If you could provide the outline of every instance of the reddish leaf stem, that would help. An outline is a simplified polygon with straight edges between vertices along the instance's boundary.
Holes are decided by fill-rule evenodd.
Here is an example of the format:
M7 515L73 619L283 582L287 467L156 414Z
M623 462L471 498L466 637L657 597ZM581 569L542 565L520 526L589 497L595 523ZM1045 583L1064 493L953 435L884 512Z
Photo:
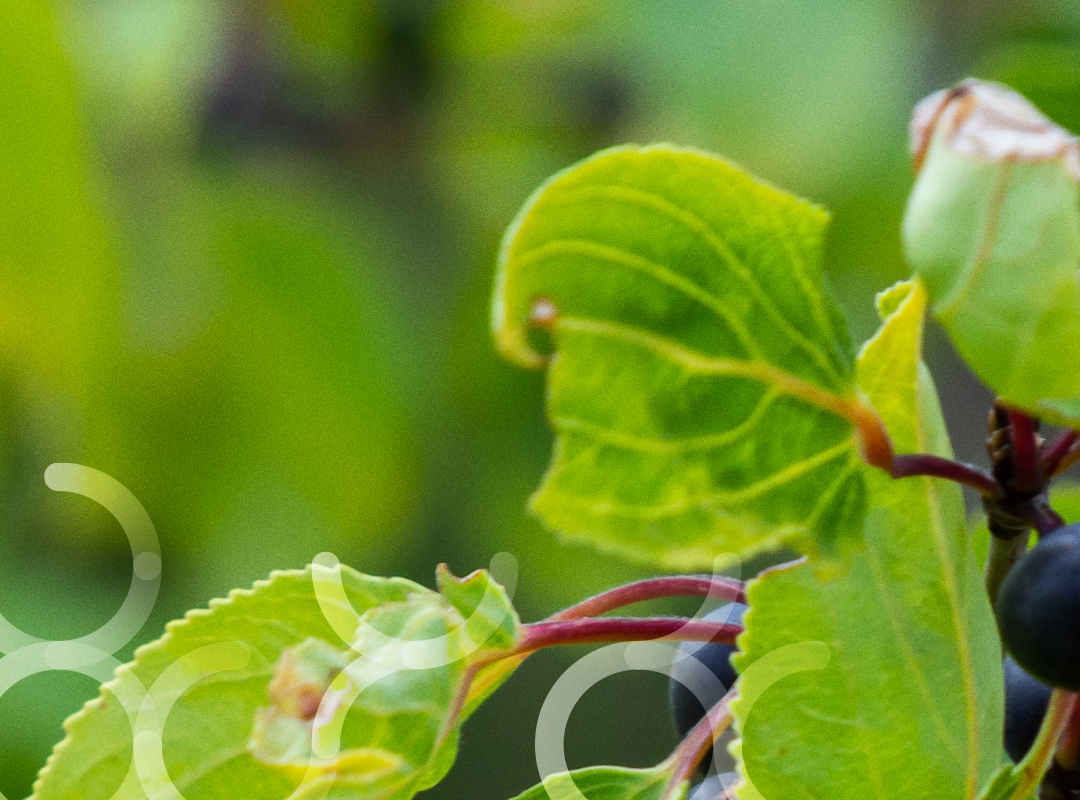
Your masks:
M643 601L661 598L690 596L709 597L727 601L746 603L745 584L732 578L713 576L686 575L682 576L667 576L637 581L598 594L549 617L546 621L556 621L595 617L612 610Z
M1017 491L1025 493L1038 491L1043 481L1039 460L1039 449L1034 418L1025 413L1009 407L1008 414L1011 431L1012 458L1014 471L1013 482Z
M893 446L883 421L872 407L858 403L850 405L848 413L840 410L841 414L854 422L857 428L860 451L863 459L867 464L881 469L887 472L891 471L894 457Z
M652 640L666 637L680 641L712 641L732 644L743 629L742 625L710 622L694 619L678 617L632 618L603 617L557 621L547 621L525 625L523 636L519 644L510 655L519 655L554 646Z
M735 692L730 692L711 709L699 723L695 725L667 760L674 770L661 800L670 800L681 784L689 780L704 756L714 745L719 735L729 727L734 719L729 705L735 697Z
M1024 519L1030 522L1041 537L1064 526L1066 521L1050 506L1045 495L1039 495L1027 502L1016 506L1017 513Z
M1062 462L1080 441L1080 431L1070 429L1061 434L1057 439L1044 448L1041 463L1043 474L1048 477L1052 477L1067 468L1061 466ZM1080 455L1080 450L1075 451Z
M942 477L973 488L982 494L994 497L1000 497L1002 493L999 485L988 472L978 467L929 454L910 454L894 456L891 474L894 478L919 476Z

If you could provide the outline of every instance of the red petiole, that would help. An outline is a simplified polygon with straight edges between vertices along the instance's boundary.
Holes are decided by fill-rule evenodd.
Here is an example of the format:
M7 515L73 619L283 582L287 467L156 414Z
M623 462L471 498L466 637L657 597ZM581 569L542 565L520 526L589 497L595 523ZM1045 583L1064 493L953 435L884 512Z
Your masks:
M1040 466L1039 451L1035 420L1025 413L1010 408L1007 413L1011 430L1011 437L1013 472L1013 484L1018 492L1027 493L1038 491L1043 482L1043 478Z
M633 582L596 595L551 616L547 621L568 620L599 616L604 613L636 603L654 599L676 597L709 597L726 601L746 603L745 584L735 579L719 576L686 575L682 576L665 576Z
M552 646L640 641L667 638L678 641L711 641L732 644L744 628L737 624L709 622L696 619L676 617L630 618L603 617L580 619L547 621L525 625L523 638L516 648L504 656L521 655Z
M1080 431L1074 430L1067 430L1053 442L1044 448L1041 465L1043 474L1048 477L1056 475L1068 468L1080 458Z
M929 454L910 454L894 456L891 474L894 478L921 476L941 477L975 489L981 494L993 497L1000 497L1002 493L1001 488L988 471L973 465L959 462Z
M1049 505L1045 495L1040 495L1025 503L1015 507L1016 512L1024 519L1031 523L1040 537L1062 527L1066 524L1064 519Z

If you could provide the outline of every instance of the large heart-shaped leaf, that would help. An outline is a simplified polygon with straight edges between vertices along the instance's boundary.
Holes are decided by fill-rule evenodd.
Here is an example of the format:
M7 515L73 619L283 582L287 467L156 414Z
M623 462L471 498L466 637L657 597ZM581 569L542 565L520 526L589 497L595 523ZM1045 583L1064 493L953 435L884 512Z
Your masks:
M500 260L493 307L493 329L501 353L520 364L535 367L550 363L548 413L558 437L552 465L532 501L532 510L570 538L673 567L711 566L722 553L746 555L787 542L828 552L860 531L865 504L857 428L868 450L883 445L877 417L855 391L852 354L840 316L820 285L821 245L828 217L822 209L755 181L728 163L702 153L658 146L609 149L554 177L529 200L507 234ZM548 361L535 338L545 328L552 334L555 356Z
M169 625L165 637L139 650L133 663L119 669L100 697L66 722L68 736L57 748L35 786L34 800L127 800L182 795L190 800L262 799L406 800L441 779L453 762L472 662L517 643L519 622L504 591L482 570L460 580L440 570L441 594L404 579L369 577L342 566L318 561L312 569L274 573L270 579Z
M1000 85L969 81L952 90L936 93L918 105L913 121L914 146L920 171L904 219L905 250L915 270L923 277L933 302L933 311L974 373L1009 403L1064 422L1080 422L1080 193L1080 147L1075 137L1053 124L1018 94Z
M734 710L741 739L742 770L753 781L739 789L740 800L766 798L852 800L928 797L956 800L973 798L1001 761L1002 693L999 646L991 610L965 534L962 498L957 485L930 478L893 480L883 473L866 469L871 511L866 518L864 551L853 553L844 574L822 581L810 562L766 574L749 586L749 610L736 664L743 676ZM920 360L925 293L918 281L897 286L879 297L884 326L859 357L859 382L886 422L898 449L951 455L932 381ZM825 643L834 656L821 671L797 673L767 686L752 666L784 646L815 641Z

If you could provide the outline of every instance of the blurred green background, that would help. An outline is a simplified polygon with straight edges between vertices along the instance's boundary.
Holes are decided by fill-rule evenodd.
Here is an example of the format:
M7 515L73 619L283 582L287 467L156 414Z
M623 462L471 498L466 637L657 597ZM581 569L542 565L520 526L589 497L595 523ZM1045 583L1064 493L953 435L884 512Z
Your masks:
M762 177L830 207L835 215L827 255L830 279L859 341L873 331L872 293L905 276L898 229L911 179L905 128L918 98L967 75L1009 81L1064 125L1080 130L1080 6L1071 2L732 0L182 0L7 0L0 16L0 613L28 633L53 640L86 634L110 618L127 592L131 555L119 525L91 500L47 490L43 470L57 460L90 465L120 480L143 502L158 527L164 561L162 594L152 618L119 658L160 635L165 622L280 568L299 568L324 549L364 572L404 575L431 586L438 561L464 574L506 550L521 564L517 603L525 620L537 619L587 594L652 571L561 545L523 510L547 462L551 439L542 418L542 377L501 364L489 343L486 303L500 235L528 194L549 174L609 144L668 141L724 153ZM536 782L532 727L546 691L577 651L533 657L466 728L459 762L445 782L424 797L504 800ZM655 763L676 744L660 676L623 674L592 689L571 720L567 748L570 765ZM0 699L0 793L24 798L68 715L98 691L89 677L53 672L22 681ZM929 350L961 457L979 461L988 397L932 330Z

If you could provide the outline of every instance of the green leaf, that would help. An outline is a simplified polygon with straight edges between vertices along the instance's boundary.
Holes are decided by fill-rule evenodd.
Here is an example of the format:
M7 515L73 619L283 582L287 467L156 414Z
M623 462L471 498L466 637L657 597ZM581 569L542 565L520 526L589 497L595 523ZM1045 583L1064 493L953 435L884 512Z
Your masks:
M828 215L822 209L757 182L728 163L701 153L664 146L607 150L551 178L526 204L504 239L493 303L493 330L501 354L525 367L549 366L548 414L558 437L552 464L530 506L546 523L573 539L674 568L710 567L721 553L747 555L785 543L830 552L859 531L866 504L856 428L872 448L880 442L877 415L856 396L851 349L837 310L823 292L820 280L821 246ZM536 339L549 330L557 356L548 360Z
M439 590L447 599L468 621L466 629L473 641L484 642L485 649L510 650L517 641L519 620L511 605L511 599L502 585L495 581L487 570L479 570L464 578L459 579L453 576L445 565L440 565L436 571ZM528 655L503 658L480 670L472 680L461 716L464 720L511 675ZM495 566L507 571L511 585L516 584L516 561L511 567L500 555L496 557Z
M35 786L34 800L58 800L62 798L136 800L175 788L190 800L221 798L336 798L340 800L406 800L441 779L454 761L460 713L472 660L516 644L518 621L505 592L483 571L459 580L444 570L439 573L445 596L403 579L365 576L345 567L330 569L318 560L315 569L274 573L269 579L169 625L165 637L139 650L133 664L120 668L100 696L65 723L68 736L57 748Z
M733 706L741 739L742 770L754 783L739 790L739 798L818 798L973 798L1001 761L1002 699L999 644L989 605L966 538L961 493L955 484L928 478L893 480L883 472L866 469L871 510L864 526L866 549L852 554L845 573L825 581L810 562L768 573L750 584L747 630L739 639L740 698ZM880 295L879 308L886 320L878 334L864 347L859 359L859 382L884 419L898 449L951 455L934 386L920 358L926 293L917 281L899 285ZM827 646L833 655L825 668L780 677L754 672L754 666L782 648L814 642Z
M615 767L593 767L566 773L556 773L512 800L581 800L582 796L588 800L683 800L686 795L686 785L677 789L675 793L663 798L671 777L669 768L661 766L649 769L635 769Z
M1001 768L979 796L977 800L1027 800L1033 796L1036 787L1032 786L1022 787L1025 777L1023 771L1013 765L1008 765Z
M953 90L932 95L917 106L913 126L917 162L922 164L904 219L904 240L909 261L925 282L933 303L933 311L972 370L1007 402L1061 422L1080 422L1080 190L1080 150L1074 137L1048 120L1022 97L1001 85L968 81Z

